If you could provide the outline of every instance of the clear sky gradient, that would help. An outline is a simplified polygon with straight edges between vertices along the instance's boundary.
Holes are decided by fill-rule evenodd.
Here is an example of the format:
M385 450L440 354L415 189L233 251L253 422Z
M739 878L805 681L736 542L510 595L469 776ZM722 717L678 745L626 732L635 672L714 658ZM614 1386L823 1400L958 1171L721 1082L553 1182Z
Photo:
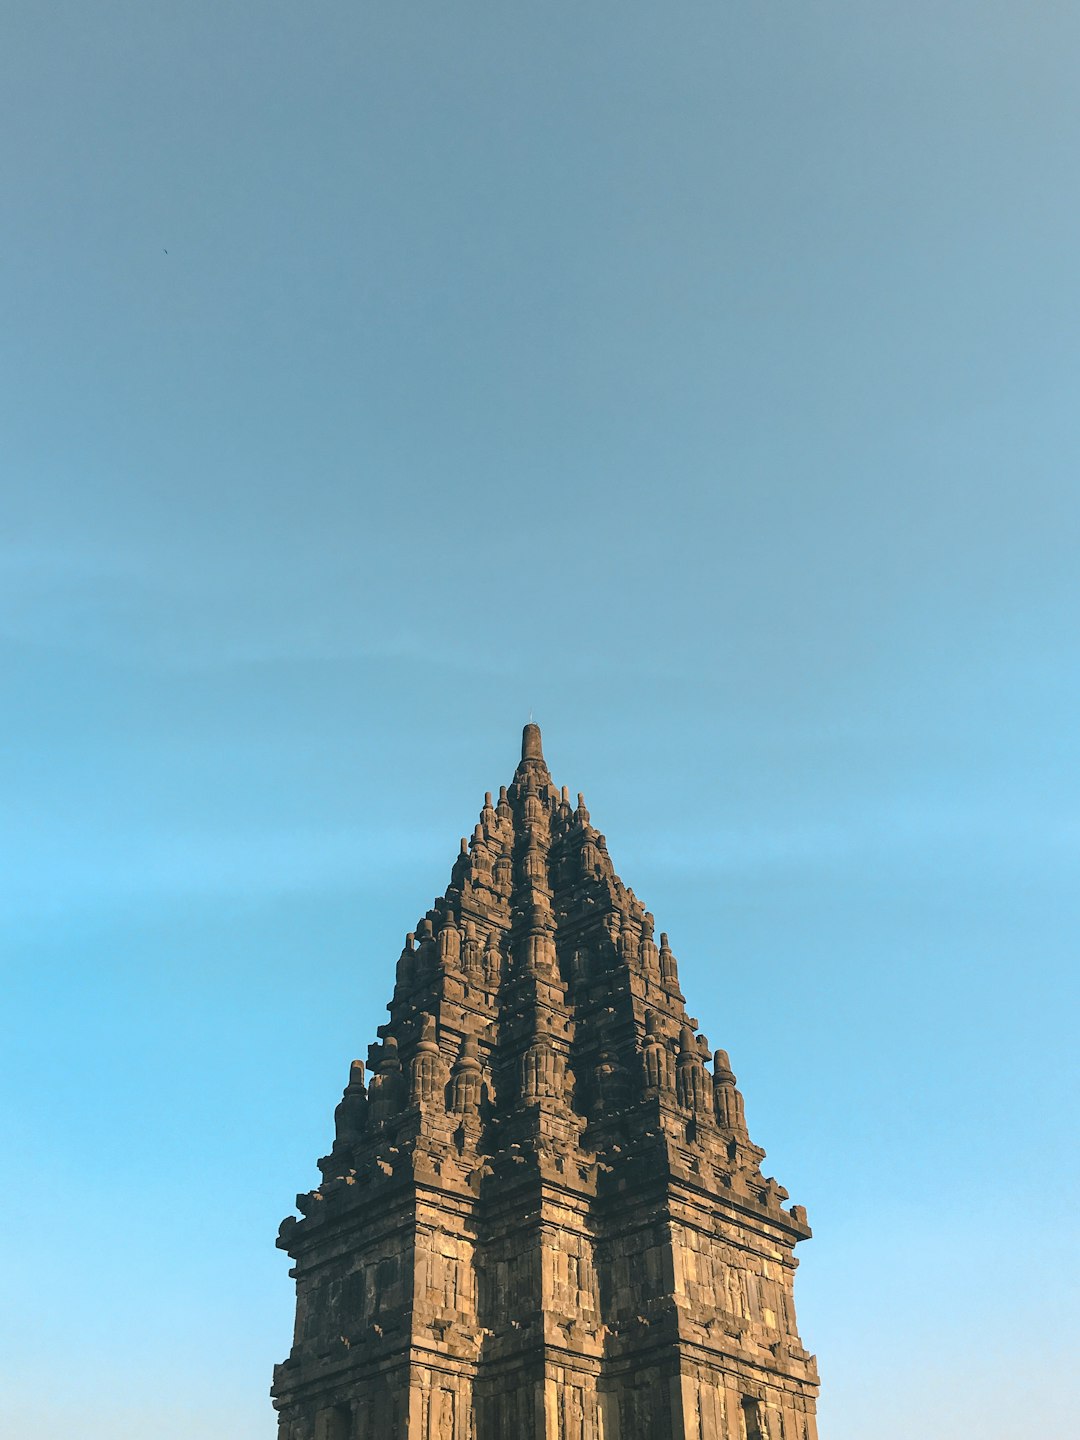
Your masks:
M4 1302L0 1327L4 1425L25 1440L273 1440L269 1371L290 1347L292 1295L275 1229L329 1144L334 1102L383 1015L401 938L440 890L487 789L510 780L523 722L536 713L555 780L583 790L619 869L670 932L694 1015L739 1071L753 1135L816 1229L797 1281L804 1340L821 1358L823 1440L1022 1440L1068 1433L1077 1413L1075 1070L1080 661L1080 6L993 0L494 3L340 0L8 0L0 58L2 833Z

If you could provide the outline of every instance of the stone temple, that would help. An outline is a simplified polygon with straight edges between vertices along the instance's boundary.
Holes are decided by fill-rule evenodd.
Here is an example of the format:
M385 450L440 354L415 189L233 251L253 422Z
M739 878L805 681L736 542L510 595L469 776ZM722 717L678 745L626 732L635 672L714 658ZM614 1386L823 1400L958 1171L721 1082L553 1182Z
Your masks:
M273 1377L280 1440L816 1440L817 1364L800 1343L793 1304L794 1245L810 1235L804 1209L759 1168L765 1153L748 1138L741 1096L725 1050L714 1052L686 1009L673 953L641 902L620 880L580 795L576 806L552 784L536 725L528 725L513 783L486 799L471 839L462 843L446 892L405 939L387 1020L364 1062L353 1061L319 1188L296 1198L302 1218L283 1221L278 1243L294 1260L297 1300L294 1346Z

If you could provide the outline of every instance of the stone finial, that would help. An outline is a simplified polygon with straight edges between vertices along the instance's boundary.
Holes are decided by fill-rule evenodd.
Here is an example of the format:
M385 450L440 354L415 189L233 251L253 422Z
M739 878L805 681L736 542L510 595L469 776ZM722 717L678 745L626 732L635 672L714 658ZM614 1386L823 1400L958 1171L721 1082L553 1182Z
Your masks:
M349 1145L359 1139L363 1131L367 1108L367 1097L365 1085L365 1068L362 1060L356 1059L351 1062L349 1080L334 1114L336 1144Z
M400 1070L400 1058L397 1038L391 1034L383 1039L378 1067L379 1073L388 1073Z
M392 1035L387 1035L375 1054L376 1071L369 1090L369 1113L372 1123L384 1122L399 1111L403 1100L403 1077L397 1039Z
M403 989L408 990L413 985L415 978L415 963L417 957L415 947L415 932L408 932L402 951L397 962L396 973L397 984Z
M493 927L488 935L484 953L484 968L489 983L494 983L498 981L502 968L502 954L497 930Z
M676 1066L676 1091L679 1104L684 1108L696 1114L705 1113L712 1108L707 1088L707 1076L703 1066L694 1034L690 1027L684 1025L680 1030L678 1059Z
M659 959L660 972L662 981L670 990L678 991L678 974L676 960L671 950L667 933L662 931L660 938Z
M520 1097L526 1104L544 1098L557 1097L561 1094L564 1070L563 1058L555 1049L546 1035L539 1035L522 1055L520 1065Z
M461 933L452 919L448 918L439 932L438 941L439 956L444 966L452 968L457 966L460 954Z
M743 1098L736 1085L736 1077L731 1068L728 1052L719 1048L714 1054L713 1077L714 1106L717 1123L721 1128L746 1137L746 1128Z
M521 868L526 882L533 885L545 885L547 881L547 862L545 849L531 837L521 858Z
M467 920L465 927L465 936L462 946L462 967L465 974L473 978L481 976L483 972L483 965L480 946L477 938L475 923Z
M653 937L653 917L646 911L642 921L642 934L638 951L640 963L645 974L654 979L659 976L659 953Z
M489 790L485 795L484 805L481 810L475 833L478 837L484 834L494 835L499 827L500 821L492 803L492 795Z
M523 729L521 756L522 762L532 760L544 763L540 726L530 721Z
M474 832L470 862L470 878L474 888L490 888L493 872L491 849L482 826L478 824Z
M629 962L636 953L636 939L634 931L628 916L624 913L620 913L618 918L619 926L616 942L618 952L623 962Z
M452 1071L449 1098L451 1111L462 1116L473 1116L479 1111L482 1077L476 1038L467 1035L463 1040Z
M649 1011L646 1016L646 1031L643 1049L646 1089L668 1091L671 1087L671 1057L667 1046L662 1037L655 1012Z
M420 1038L417 1042L411 1066L411 1098L414 1103L426 1103L432 1100L438 1085L439 1059L440 1059L435 1015L425 1014L422 1021Z

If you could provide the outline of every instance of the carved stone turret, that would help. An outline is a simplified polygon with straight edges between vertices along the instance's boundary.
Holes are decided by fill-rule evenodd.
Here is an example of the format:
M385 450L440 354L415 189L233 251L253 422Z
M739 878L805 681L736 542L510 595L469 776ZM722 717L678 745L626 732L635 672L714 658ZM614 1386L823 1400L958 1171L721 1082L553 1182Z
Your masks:
M645 1034L643 1042L643 1052L645 1083L647 1089L667 1096L672 1090L672 1069L670 1051L660 1032L656 1013L651 1011L646 1014Z
M441 1100L441 1078L442 1062L436 1038L436 1022L432 1015L424 1015L420 1037L416 1045L411 1068L411 1098L413 1103L423 1105L433 1103L437 1096Z
M463 1040L457 1061L454 1066L451 1077L450 1109L452 1113L470 1119L476 1119L479 1115L482 1081L482 1072L478 1054L478 1045L474 1036L466 1036Z
M399 956L389 1015L365 1066L356 1060L335 1116L335 1138L317 1189L296 1199L302 1218L284 1221L278 1243L294 1258L297 1293L295 1344L273 1379L282 1440L815 1440L816 1367L797 1337L792 1296L795 1244L809 1235L805 1214L760 1167L764 1152L749 1140L740 1093L725 1050L714 1052L687 1012L668 935L654 939L654 917L618 877L583 800L551 782L537 725L529 724L512 783L486 795L471 838L461 841L446 893L421 917Z
M717 1123L723 1129L745 1137L746 1129L743 1098L736 1086L736 1077L731 1069L728 1054L723 1050L716 1050L714 1058L714 1069L713 1080Z

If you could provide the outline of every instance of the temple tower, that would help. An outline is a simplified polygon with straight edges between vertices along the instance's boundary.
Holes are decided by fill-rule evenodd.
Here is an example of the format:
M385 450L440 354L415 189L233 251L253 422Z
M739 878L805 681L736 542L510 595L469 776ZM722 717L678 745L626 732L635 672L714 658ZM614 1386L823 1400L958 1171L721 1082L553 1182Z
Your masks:
M810 1235L805 1213L761 1167L765 1152L751 1142L728 1054L711 1049L688 1015L668 937L617 875L583 800L553 786L536 725L528 725L513 783L485 801L471 839L462 841L446 892L405 939L386 1022L365 1063L353 1061L319 1188L296 1198L301 1217L284 1220L277 1242L295 1261L297 1309L293 1349L273 1378L280 1440L815 1440L816 1363L799 1342L793 1301L794 1245Z

